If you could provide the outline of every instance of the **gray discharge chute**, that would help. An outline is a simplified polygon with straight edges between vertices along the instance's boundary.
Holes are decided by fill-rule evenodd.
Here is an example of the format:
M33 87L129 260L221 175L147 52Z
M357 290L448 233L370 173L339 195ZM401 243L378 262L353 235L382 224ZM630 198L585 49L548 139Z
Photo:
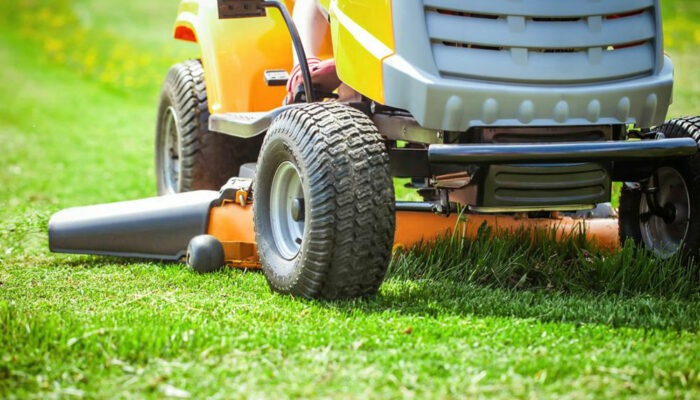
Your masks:
M49 222L49 247L52 252L104 255L146 258L165 260L179 260L185 256L189 242L193 237L206 233L210 208L212 204L220 196L218 191L196 191L181 194L108 204L67 209L54 214Z

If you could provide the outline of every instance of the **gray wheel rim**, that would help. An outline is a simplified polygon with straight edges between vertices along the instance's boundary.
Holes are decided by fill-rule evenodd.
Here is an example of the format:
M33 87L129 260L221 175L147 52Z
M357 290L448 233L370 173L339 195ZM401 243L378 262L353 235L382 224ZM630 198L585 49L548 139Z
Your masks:
M301 247L304 232L305 222L305 217L295 222L292 211L294 206L295 199L303 199L303 190L299 173L295 165L292 162L286 161L279 165L275 173L272 183L270 201L270 219L273 239L280 254L285 259L290 260L297 256Z
M657 171L658 182L651 182L658 188L657 201L661 207L671 203L675 208L676 212L674 222L666 223L663 218L655 215L650 217L648 221L640 223L641 233L645 246L659 256L667 259L679 251L687 236L690 224L690 197L688 188L682 176L676 169L669 167L661 167ZM650 212L646 198L643 194L640 206L640 215Z
M162 174L164 185L168 193L176 193L179 191L180 171L180 138L179 125L175 109L171 106L166 111L164 116L163 131L161 135L162 144L160 148L163 165Z

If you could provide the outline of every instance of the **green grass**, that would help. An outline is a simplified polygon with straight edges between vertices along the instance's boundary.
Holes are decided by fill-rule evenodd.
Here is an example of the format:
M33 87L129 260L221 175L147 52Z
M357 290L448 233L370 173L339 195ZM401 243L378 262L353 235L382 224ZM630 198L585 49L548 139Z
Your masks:
M628 248L612 256L576 239L557 245L544 233L532 244L524 232L513 237L464 243L446 238L430 252L419 249L398 254L378 296L368 300L332 303L307 301L271 294L261 274L230 270L210 275L197 275L182 266L98 257L52 255L46 249L46 226L49 215L63 207L154 196L153 131L159 83L171 63L196 55L196 48L168 40L176 2L124 0L117 5L102 1L22 0L0 4L0 65L0 142L4 148L0 160L0 398L112 397L275 398L516 398L700 398L700 269L676 260L660 262ZM668 50L675 61L677 82L672 116L700 112L700 2L664 1Z

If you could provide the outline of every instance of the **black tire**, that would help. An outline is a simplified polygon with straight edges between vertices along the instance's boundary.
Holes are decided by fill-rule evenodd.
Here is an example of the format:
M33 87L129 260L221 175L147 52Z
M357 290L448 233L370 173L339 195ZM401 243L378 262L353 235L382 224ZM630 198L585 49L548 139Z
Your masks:
M208 131L209 112L203 68L200 60L190 60L174 65L169 71L161 91L156 131L156 167L158 194L162 195L203 189L217 190L230 178L237 175L242 164L256 161L263 138L242 139ZM171 113L176 118L172 125L168 123ZM177 127L173 132L168 126Z
M255 231L259 254L265 276L274 291L309 298L337 299L363 297L375 294L383 281L391 255L395 225L395 198L386 148L375 126L369 118L355 109L336 103L316 103L286 111L276 118L266 136L257 165L257 174L253 192ZM291 163L297 170L303 191L304 231L297 255L285 258L275 241L271 219L271 196L273 179L280 165Z
M685 257L696 257L700 248L700 153L691 157L675 161L663 166L672 168L679 173L686 187L689 200L689 222L680 252ZM620 240L623 245L628 240L632 240L636 245L654 251L643 241L641 214L640 210L643 194L639 188L632 188L624 185L620 194L619 223L619 230ZM691 137L700 143L700 117L686 117L669 120L657 129L667 138L674 138Z
M193 270L199 273L207 273L216 271L222 268L225 263L225 254L222 243L216 237L209 235L197 235L189 242L186 255L186 262Z

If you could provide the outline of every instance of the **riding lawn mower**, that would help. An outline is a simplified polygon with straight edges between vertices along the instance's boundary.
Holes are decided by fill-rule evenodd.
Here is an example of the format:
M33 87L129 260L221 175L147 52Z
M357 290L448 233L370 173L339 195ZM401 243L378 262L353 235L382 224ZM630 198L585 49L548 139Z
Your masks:
M350 298L374 294L382 283L394 246L409 246L451 232L469 239L483 223L499 230L553 228L564 234L577 229L604 247L614 248L628 239L658 257L696 256L700 245L700 116L665 120L672 99L673 63L664 53L659 0L321 0L330 24L320 58L333 59L342 90L327 92L314 83L301 40L288 10L294 3L289 0L181 0L173 37L198 44L202 56L171 67L161 93L156 136L157 198L64 210L53 216L48 227L51 251L181 260L201 272L227 265L262 270L273 290L309 298ZM603 218L577 218L610 203L613 182L622 182L618 215L591 213ZM406 178L424 201L395 201L394 178ZM284 101L295 51L303 80L292 101Z

